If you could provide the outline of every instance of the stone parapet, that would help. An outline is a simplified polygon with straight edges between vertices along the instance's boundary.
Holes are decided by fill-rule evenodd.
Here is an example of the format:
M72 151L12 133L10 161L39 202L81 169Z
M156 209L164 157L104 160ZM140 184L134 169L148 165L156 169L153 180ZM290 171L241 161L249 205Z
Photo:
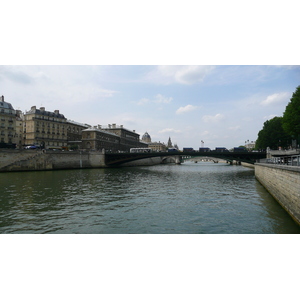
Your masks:
M92 168L105 167L105 155L101 152L87 152L79 151L69 152L57 151L23 150L16 150L12 151L0 151L0 172L23 171L53 170L62 169L69 169Z
M255 177L269 192L282 206L292 217L300 226L300 168L291 166L266 164L260 163L255 163Z

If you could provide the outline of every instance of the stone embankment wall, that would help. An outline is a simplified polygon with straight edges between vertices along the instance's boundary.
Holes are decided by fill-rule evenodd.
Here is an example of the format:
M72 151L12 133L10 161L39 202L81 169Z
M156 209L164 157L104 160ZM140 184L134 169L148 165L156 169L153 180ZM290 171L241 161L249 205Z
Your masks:
M255 166L255 175L258 180L269 192L283 207L292 217L300 226L300 168L298 167L268 164L257 163Z
M105 159L104 155L100 152L65 152L61 151L57 152L53 151L48 151L44 152L39 150L16 150L10 151L0 150L0 172L21 171L47 170L66 169L94 168L101 167L105 167Z

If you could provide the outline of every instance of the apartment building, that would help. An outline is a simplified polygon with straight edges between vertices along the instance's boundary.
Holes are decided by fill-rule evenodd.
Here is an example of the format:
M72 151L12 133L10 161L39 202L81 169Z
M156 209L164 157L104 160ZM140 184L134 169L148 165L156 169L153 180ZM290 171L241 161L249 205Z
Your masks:
M0 147L11 148L15 148L16 144L16 112L13 107L10 103L4 101L4 97L3 94L0 98Z
M108 132L96 126L95 127L87 129L82 131L82 148L87 150L91 150L102 151L103 149L106 151L116 152L120 150L120 137L117 135L113 133Z
M91 127L91 126L87 124L83 124L72 120L67 120L66 125L67 123L67 132L68 148L72 150L76 150L82 148L82 131L87 129Z
M26 145L34 145L39 146L46 149L53 149L57 148L60 149L67 146L67 120L64 115L59 113L59 110L55 110L54 112L46 111L44 106L37 110L36 106L32 106L31 109L24 114L24 133L23 131L24 143Z
M148 144L141 141L140 140L140 135L135 132L135 130L129 130L123 127L123 125L109 124L108 123L108 127L102 128L104 130L108 132L113 133L119 136L120 138L120 143L119 150L122 151L130 151L130 148L143 148L148 147Z

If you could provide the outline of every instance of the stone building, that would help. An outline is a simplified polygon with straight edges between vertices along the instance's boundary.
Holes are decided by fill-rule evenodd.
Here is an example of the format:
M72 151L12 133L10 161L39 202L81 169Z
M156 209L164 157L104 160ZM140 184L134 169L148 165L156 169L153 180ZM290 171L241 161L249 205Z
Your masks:
M172 142L171 141L171 140L170 136L167 144L168 149L169 148L173 148Z
M143 134L141 141L142 139L142 142L149 143L151 143L151 138L149 134L147 133L149 132L145 132L144 136Z
M125 129L122 125L118 126L115 124L109 125L106 127L99 125L92 128L86 129L82 131L82 149L102 151L104 149L105 151L118 152L118 151L125 152L129 152L131 148L144 148L149 146L145 143L139 141L139 136L136 132Z
M0 147L11 148L15 148L16 144L16 112L13 107L10 103L4 101L4 97L3 94L0 98Z
M23 111L17 110L16 113L16 129L15 136L16 148L18 149L22 149L23 147L24 140L23 137L23 128L24 116L22 112Z
M152 151L157 152L165 152L167 149L166 145L164 143L158 142L152 142L148 144L148 147L152 149Z
M147 143L148 147L153 150L151 151L158 152L165 152L166 150L166 145L164 143L158 142L152 142L151 140L151 136L147 133L149 132L145 132L145 133L142 137L142 142Z
M106 151L116 152L120 150L120 137L116 134L105 131L100 128L96 126L95 127L83 130L82 133L82 143L81 148L87 150L91 150L102 151L103 149Z
M135 132L135 130L132 131L125 128L121 125L117 126L116 124L109 124L108 127L102 129L108 132L113 133L120 137L120 141L119 150L127 152L130 151L130 148L143 148L148 147L147 143L142 142L139 138L141 136Z
M81 147L82 141L82 131L87 129L91 127L90 125L86 124L79 123L71 120L67 120L66 124L67 126L67 132L68 148L72 150L80 149L82 146Z
M59 113L59 110L55 110L54 112L46 111L44 107L37 109L36 106L32 106L30 111L26 112L24 116L24 133L23 131L24 143L26 145L34 145L39 146L43 148L50 149L60 149L67 146L67 120L64 115Z

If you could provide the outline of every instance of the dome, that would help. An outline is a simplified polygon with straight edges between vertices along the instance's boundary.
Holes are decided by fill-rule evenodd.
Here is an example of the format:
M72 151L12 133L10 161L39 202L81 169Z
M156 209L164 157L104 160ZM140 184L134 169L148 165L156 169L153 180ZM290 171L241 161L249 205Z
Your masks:
M142 137L142 141L150 143L148 142L151 142L151 138L149 134L146 132L145 133Z

